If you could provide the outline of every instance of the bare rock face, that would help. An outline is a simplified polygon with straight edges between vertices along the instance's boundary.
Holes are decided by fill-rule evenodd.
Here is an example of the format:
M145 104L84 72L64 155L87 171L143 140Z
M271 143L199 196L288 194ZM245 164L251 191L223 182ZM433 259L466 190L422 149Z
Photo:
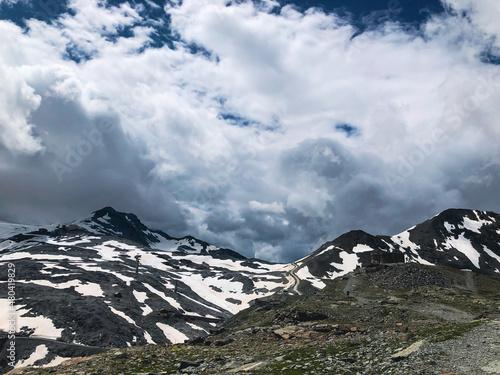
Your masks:
M322 313L316 311L299 309L294 307L293 309L283 312L279 314L275 317L275 322L295 323L315 321L323 320L328 319L328 316Z

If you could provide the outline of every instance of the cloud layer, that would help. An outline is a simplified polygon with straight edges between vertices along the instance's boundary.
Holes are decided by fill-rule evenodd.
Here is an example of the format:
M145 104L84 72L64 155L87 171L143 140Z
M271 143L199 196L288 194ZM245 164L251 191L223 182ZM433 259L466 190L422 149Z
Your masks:
M162 10L156 3L110 5L98 0L69 0L70 12L52 17L25 20L26 29L8 21L0 21L0 210L4 219L25 222L71 220L106 205L136 213L150 225L179 236L189 234L251 256L277 261L295 260L349 229L361 229L378 234L394 234L449 207L466 207L499 211L499 131L500 67L491 63L498 51L500 5L493 0L448 0L447 13L430 16L420 29L389 21L360 33L346 18L317 9L299 10L270 1L226 5L226 0L169 2ZM169 44L158 43L168 37Z

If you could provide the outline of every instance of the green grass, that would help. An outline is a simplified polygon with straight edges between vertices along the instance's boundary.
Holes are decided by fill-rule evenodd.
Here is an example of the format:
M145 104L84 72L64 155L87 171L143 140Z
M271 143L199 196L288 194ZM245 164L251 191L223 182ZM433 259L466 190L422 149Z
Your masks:
M453 339L459 337L463 335L474 328L482 325L485 321L476 321L468 323L458 323L450 325L443 326L425 329L415 333L409 334L409 338L413 338L417 340L422 339L426 339L432 342L442 342Z

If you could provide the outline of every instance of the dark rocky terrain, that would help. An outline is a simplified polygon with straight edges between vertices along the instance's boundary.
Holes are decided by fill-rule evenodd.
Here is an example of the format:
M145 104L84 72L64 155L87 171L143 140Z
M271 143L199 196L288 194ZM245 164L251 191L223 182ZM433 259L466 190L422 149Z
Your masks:
M29 369L16 371L12 374L184 374L228 374L232 373L263 374L439 374L449 373L470 374L500 374L500 279L450 268L409 264L398 264L367 268L360 268L338 279L329 281L324 289L315 293L293 296L280 294L258 300L250 307L230 318L219 331L211 336L196 338L184 344L170 345L151 345L116 349L81 359L50 369Z
M413 356L404 361L384 357L416 342L416 338L429 336L421 350L433 348L433 342L458 335L498 317L500 261L500 215L490 212L463 210L448 210L395 236L374 236L358 230L343 235L293 264L273 264L255 259L248 259L229 249L223 249L192 237L174 238L162 231L148 229L134 214L122 213L107 207L86 218L63 225L40 227L0 223L0 282L5 292L0 298L2 317L7 315L8 268L15 266L16 366L53 366L69 358L98 355L75 366L85 373L119 373L176 372L181 360L204 360L198 365L186 366L186 372L224 373L238 368L256 373L288 372L293 373L385 373L407 369ZM7 351L7 319L0 328L0 355ZM11 370L3 354L0 358L0 372ZM116 358L106 350L120 348ZM104 372L102 361L111 363ZM386 358L380 364L375 358Z

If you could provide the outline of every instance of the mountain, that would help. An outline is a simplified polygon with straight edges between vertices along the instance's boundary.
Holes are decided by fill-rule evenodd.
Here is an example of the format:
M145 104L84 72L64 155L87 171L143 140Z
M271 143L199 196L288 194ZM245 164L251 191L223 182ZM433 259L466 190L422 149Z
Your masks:
M214 246L190 236L179 238L172 237L160 230L151 230L144 225L134 214L118 212L111 207L106 207L102 209L94 212L91 217L75 221L70 224L70 227L75 226L86 230L91 233L105 235L117 236L150 248L169 251L178 251L191 254L206 255L210 254L213 258L229 258L245 260L245 257L238 253L229 249L224 249Z
M7 287L10 269L15 267L15 287L18 347L19 353L31 353L43 347L44 361L55 363L65 357L79 356L83 352L92 353L99 349L124 346L183 342L191 337L204 336L217 329L226 318L249 306L252 300L270 295L288 285L288 280L282 276L291 266L246 258L234 251L217 247L192 237L174 238L163 232L148 229L135 215L116 211L108 207L93 213L89 217L66 224L48 227L35 227L3 224L4 229L0 242L0 282ZM0 330L8 332L9 300L3 297L0 301ZM6 365L4 355L0 361L0 365Z
M499 374L500 300L500 278L445 267L407 263L360 268L341 277L325 281L326 287L304 295L277 294L257 301L250 307L229 318L217 332L207 337L194 339L178 345L152 345L114 349L83 358L77 358L50 369L25 368L6 375L89 374L129 375L148 374L253 374L257 375L280 374L392 374L396 375L419 374Z
M372 257L377 254L393 254L395 258L403 255L405 261L429 265L439 265L468 270L479 273L491 275L500 275L500 215L492 212L462 209L448 209L430 219L394 236L372 235L359 230L349 232L330 242L325 243L316 251L295 263L296 267L295 273L315 287L322 284L321 279L339 277L359 267L369 266L372 262Z
M16 334L19 366L34 362L53 365L67 358L91 354L110 348L150 344L172 344L215 333L228 318L271 296L313 295L326 287L330 280L339 278L360 267L371 267L373 259L382 262L405 262L452 267L489 275L500 275L500 215L490 212L450 209L395 236L375 236L359 230L349 232L325 244L308 256L291 264L275 264L255 259L247 259L235 251L218 247L192 237L175 238L162 231L148 228L134 214L119 212L109 206L93 213L88 217L65 224L40 227L0 222L0 283L15 290L15 310L9 310L8 298L0 299L0 352L0 369L8 369L7 344L8 318L13 314L17 317ZM9 278L14 269L16 278L11 286Z

